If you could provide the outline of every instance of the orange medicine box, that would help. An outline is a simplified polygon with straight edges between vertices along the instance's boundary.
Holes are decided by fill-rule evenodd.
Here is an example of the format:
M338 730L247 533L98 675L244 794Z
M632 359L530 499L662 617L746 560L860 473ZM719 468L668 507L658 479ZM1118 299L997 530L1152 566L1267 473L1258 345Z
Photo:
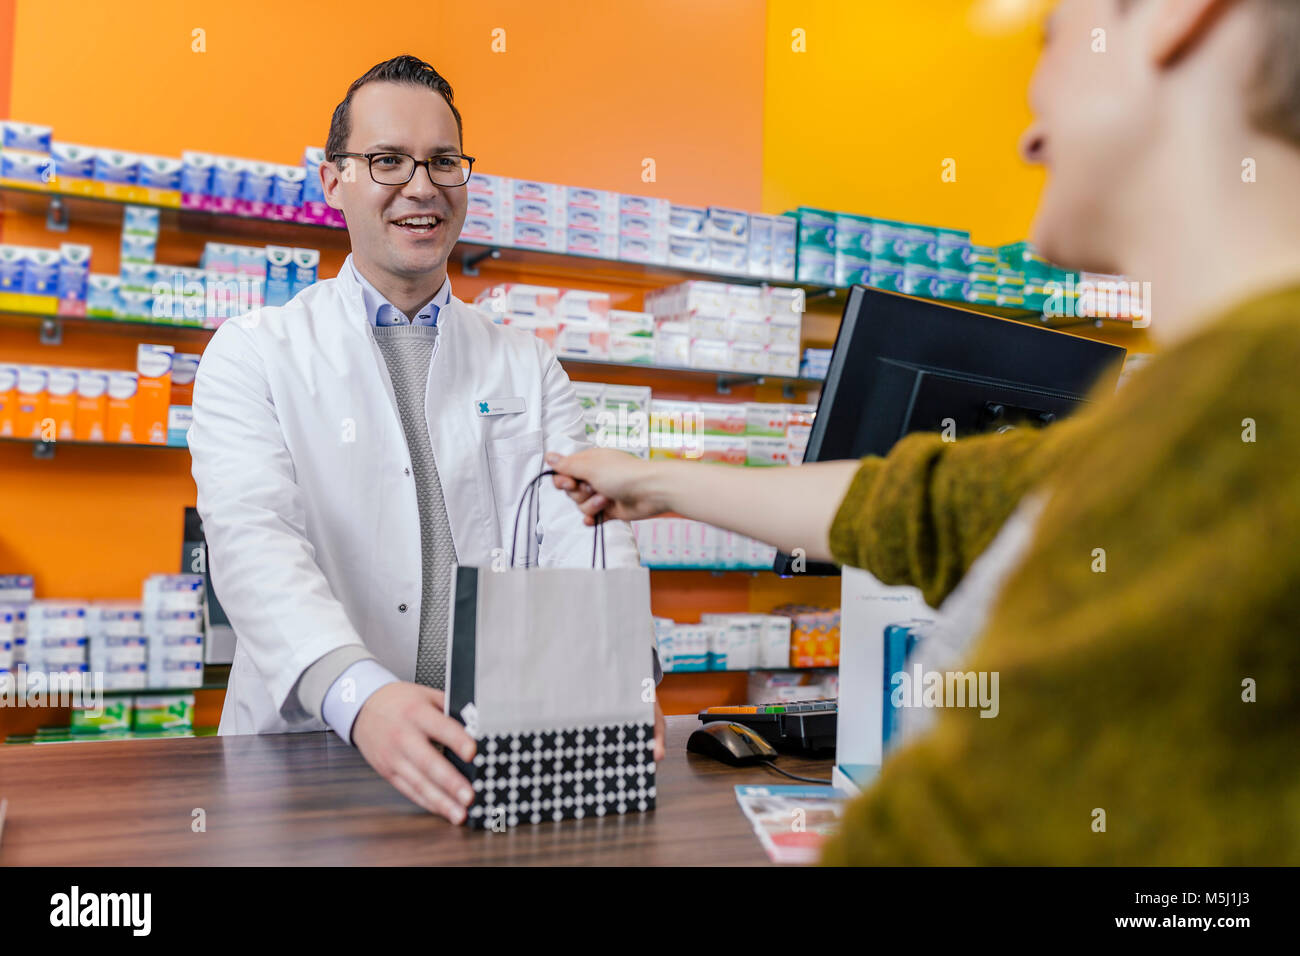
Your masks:
M136 441L134 428L137 391L137 372L111 371L108 375L108 383L105 422L105 441L132 443Z
M43 366L19 365L18 369L17 384L17 397L14 426L14 436L22 438L41 438L42 421L46 418L48 369Z
M54 437L58 440L72 440L75 436L75 422L77 395L77 369L62 367L51 367L48 372L47 389L47 407L46 416L52 423Z
M78 369L77 394L77 402L74 437L79 441L103 442L106 438L106 417L108 398L109 372L95 369Z
M12 437L15 433L15 420L17 397L18 366L11 364L0 364L0 437Z
M165 445L167 440L168 413L171 402L171 373L174 349L171 345L151 345L142 343L137 346L137 389L135 401L134 433L136 442Z

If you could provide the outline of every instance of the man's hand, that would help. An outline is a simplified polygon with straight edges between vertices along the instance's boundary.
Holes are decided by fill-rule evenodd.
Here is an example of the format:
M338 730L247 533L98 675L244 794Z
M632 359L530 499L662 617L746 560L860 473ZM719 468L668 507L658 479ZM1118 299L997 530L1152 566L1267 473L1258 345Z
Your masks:
M656 699L654 715L654 758L657 763L663 760L666 754L665 734L666 730L665 718L660 703Z
M552 477L555 487L566 492L584 514L584 524L592 525L596 515L603 511L607 518L628 521L651 517L668 509L668 505L651 491L650 482L654 473L654 464L627 453L608 448L588 448L568 456L551 453L546 456L547 465L560 473Z
M460 723L443 713L444 695L442 691L409 682L395 682L381 687L365 701L355 721L352 732L353 743L376 772L414 803L455 823L462 823L474 796L470 783L433 744L437 741L452 750L464 761L471 761L476 751L476 744Z

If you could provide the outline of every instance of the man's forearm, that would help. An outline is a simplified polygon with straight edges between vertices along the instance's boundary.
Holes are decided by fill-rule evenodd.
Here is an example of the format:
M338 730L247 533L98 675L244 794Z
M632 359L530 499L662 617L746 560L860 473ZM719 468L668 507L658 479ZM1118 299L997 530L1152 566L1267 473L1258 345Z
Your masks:
M853 460L807 464L795 467L743 468L688 462L664 461L653 462L648 477L651 495L677 514L755 538L788 553L799 547L810 560L830 561L829 528L860 464Z

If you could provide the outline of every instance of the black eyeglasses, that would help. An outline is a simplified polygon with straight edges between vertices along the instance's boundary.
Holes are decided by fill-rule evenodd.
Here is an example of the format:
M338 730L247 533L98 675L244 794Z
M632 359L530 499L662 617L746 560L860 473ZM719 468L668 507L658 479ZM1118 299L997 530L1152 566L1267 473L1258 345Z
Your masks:
M443 154L424 160L417 160L408 154L391 152L359 153L339 152L330 157L335 161L340 157L366 158L372 181L382 185L404 185L410 182L419 166L424 166L432 183L437 186L454 187L464 185L470 179L474 157L454 154Z

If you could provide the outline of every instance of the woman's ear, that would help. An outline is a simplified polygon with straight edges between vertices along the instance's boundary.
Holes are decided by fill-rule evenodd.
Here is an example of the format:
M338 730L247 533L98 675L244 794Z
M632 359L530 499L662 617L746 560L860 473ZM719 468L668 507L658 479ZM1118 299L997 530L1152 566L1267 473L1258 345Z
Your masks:
M1219 14L1239 0L1154 0L1156 9L1149 15L1154 19L1150 40L1150 54L1156 66L1162 68L1170 66L1197 44L1206 34Z

